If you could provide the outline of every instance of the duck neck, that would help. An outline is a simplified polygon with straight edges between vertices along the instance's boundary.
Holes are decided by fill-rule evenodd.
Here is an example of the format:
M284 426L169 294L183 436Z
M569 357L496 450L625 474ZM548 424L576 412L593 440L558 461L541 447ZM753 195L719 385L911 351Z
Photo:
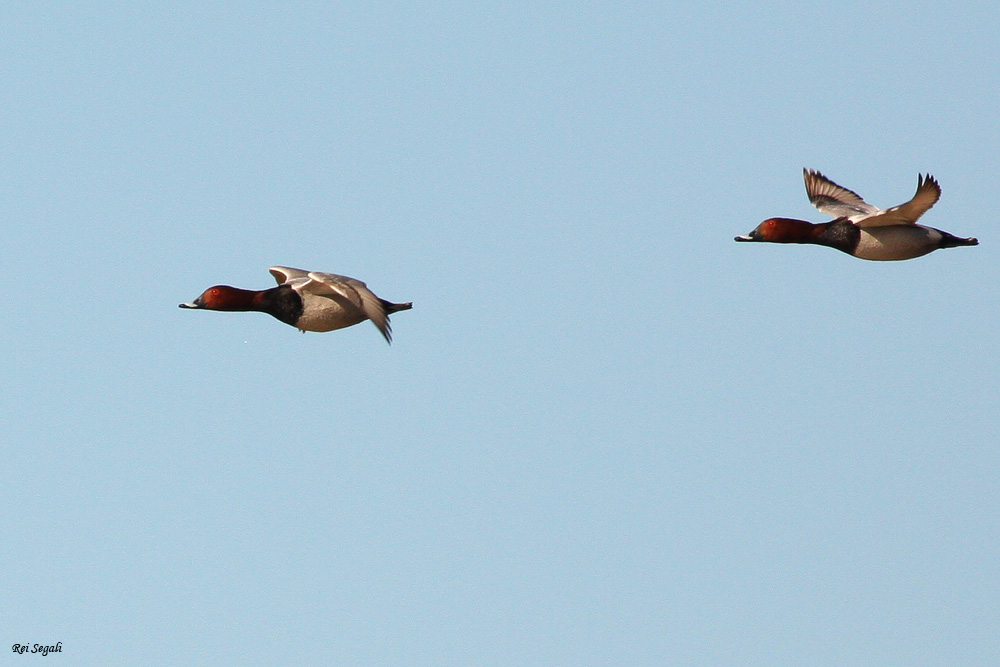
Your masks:
M212 303L209 307L214 310L219 310L239 312L260 310L257 301L261 293L260 291L248 290L226 286L219 286L216 290L220 291L222 297Z
M812 232L813 238L810 242L834 248L852 255L859 245L862 229L845 218L839 218L831 222L812 225L814 228Z
M827 223L812 223L795 219L782 218L776 220L780 221L781 237L781 242L790 243L815 244L831 247L850 254L855 250L860 239L861 229L845 218L839 218Z
M303 312L303 302L299 294L291 287L287 285L282 285L269 289L256 292L251 291L247 292L251 295L251 306L246 310L255 310L267 313L287 324L295 326Z
M790 243L820 243L818 239L822 234L825 224L814 224L802 220L786 218L774 218L773 221L780 231L779 242Z

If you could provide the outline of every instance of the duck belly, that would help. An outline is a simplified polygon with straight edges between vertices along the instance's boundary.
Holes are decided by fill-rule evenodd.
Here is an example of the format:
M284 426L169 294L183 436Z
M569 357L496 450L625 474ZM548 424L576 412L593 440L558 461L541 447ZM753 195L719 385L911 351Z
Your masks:
M877 261L890 261L910 259L927 254L940 247L943 236L937 229L916 225L893 225L891 226L862 228L857 248L853 254L858 258Z
M329 298L308 294L302 294L303 302L303 311L295 326L303 331L324 332L347 327L357 324L367 319L361 310L350 304L343 304Z

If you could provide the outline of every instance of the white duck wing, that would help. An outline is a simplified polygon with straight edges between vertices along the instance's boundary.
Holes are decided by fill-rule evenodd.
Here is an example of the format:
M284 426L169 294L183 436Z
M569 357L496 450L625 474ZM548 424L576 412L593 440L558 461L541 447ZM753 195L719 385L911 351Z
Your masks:
M847 218L854 222L879 214L881 210L867 203L856 193L835 183L816 170L804 169L803 172L805 185L810 202L821 212L836 218Z
M940 186L934 177L929 175L918 175L918 185L915 195L909 202L881 211L876 215L855 221L858 226L863 228L870 227L913 224L938 201L941 195Z
M310 272L299 269L289 267L276 266L269 268L269 271L275 279L279 285L284 284L296 278L307 278Z
M317 295L332 298L342 303L346 300L354 307L360 310L379 330L387 341L391 343L391 328L387 314L381 300L374 293L369 290L364 282L345 276L335 274L316 272L307 273L310 282L302 288Z

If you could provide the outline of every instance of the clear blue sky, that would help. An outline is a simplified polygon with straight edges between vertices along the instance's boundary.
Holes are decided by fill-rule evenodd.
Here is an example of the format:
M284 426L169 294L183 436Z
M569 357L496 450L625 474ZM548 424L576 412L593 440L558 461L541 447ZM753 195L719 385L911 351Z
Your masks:
M2 263L9 285L0 298L3 485L0 638L9 645L62 642L61 664L600 665L995 665L1000 663L1000 517L997 157L1000 152L1000 16L994 3L632 3L572 1L544 3L157 3L7 3L0 12ZM823 220L804 195L801 168L814 167L883 208L909 199L921 171L938 177L944 197L921 221L982 243L899 263L868 263L822 247L736 244L732 239L771 215ZM176 307L215 283L267 288L271 264L354 275L384 298L415 304L395 317L391 348L370 324L305 336L265 315L185 311Z

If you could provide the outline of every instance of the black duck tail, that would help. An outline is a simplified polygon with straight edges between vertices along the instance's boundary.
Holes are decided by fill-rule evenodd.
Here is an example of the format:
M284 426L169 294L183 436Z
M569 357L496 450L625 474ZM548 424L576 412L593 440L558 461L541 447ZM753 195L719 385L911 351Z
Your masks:
M387 315L400 311L412 309L412 302L402 303L393 303L380 298L379 300Z
M965 238L957 237L946 232L941 242L941 248L948 248L962 246L974 246L979 244L978 239L973 237Z

